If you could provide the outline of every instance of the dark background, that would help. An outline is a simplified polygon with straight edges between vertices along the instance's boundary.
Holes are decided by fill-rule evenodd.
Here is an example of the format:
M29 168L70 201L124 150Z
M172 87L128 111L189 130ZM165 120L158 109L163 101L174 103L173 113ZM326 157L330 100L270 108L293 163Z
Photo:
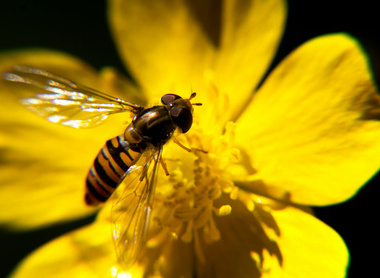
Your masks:
M14 0L0 2L0 51L5 50L30 47L41 47L61 50L79 57L99 69L104 66L111 65L123 71L123 66L114 46L107 26L105 14L105 3L101 1L90 1L68 0L63 1L35 0ZM375 74L375 78L379 85L380 47L380 32L376 1L366 0L359 1L331 0L322 0L318 1L289 1L289 10L287 28L278 54L275 59L274 64L278 63L292 50L307 40L319 35L335 32L347 32L358 38L369 54ZM371 181L350 201L339 205L315 209L316 216L335 229L345 240L351 253L351 264L348 277L362 277L366 275L378 273L377 267L379 254L376 250L379 241L378 237L379 233L376 223L379 218L378 214L379 210L376 203L378 196L376 188L380 181L379 174ZM59 235L91 220L87 219L66 225L35 232L15 234L0 231L0 277L6 276L18 261L40 245Z

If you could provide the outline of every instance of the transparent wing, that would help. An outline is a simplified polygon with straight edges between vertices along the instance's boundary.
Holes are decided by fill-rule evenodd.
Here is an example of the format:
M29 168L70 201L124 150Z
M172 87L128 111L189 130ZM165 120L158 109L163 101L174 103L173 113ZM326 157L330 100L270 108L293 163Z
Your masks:
M140 163L131 167L131 171L128 171L124 183L117 188L116 192L112 195L113 205L111 217L113 242L114 242L117 258L120 265L127 271L136 260L143 245L146 241L147 233L151 214L155 188L157 181L158 164L160 163L162 151L162 147L148 154L140 159Z
M73 82L69 80L49 72L43 70L25 66L15 66L12 71L3 74L3 79L16 83L23 84L33 91L33 96L21 99L21 103L28 109L52 122L77 128L85 128L97 125L107 118L109 115L126 111L137 113L142 110L142 107L118 98L113 97L103 93Z

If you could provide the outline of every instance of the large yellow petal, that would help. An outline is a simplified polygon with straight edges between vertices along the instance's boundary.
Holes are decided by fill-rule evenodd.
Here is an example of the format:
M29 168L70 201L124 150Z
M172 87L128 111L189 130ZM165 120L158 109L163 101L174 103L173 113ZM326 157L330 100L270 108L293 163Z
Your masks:
M193 5L183 0L173 1L134 1L112 0L109 5L109 16L111 28L121 56L133 76L142 87L150 95L149 99L156 98L167 92L175 92L182 95L191 93L191 89L196 90L201 86L200 82L204 77L212 59L214 51L210 40L196 17L195 12L190 10L188 5Z
M117 263L117 259L112 240L112 233L110 219L112 204L108 202L105 207L100 212L96 221L88 226L79 229L66 234L48 243L36 250L22 261L11 276L12 278L33 277L70 277L74 278L87 277L177 277L192 277L193 269L193 249L191 243L184 243L165 232L161 233L164 237L160 239L160 244L151 243L154 239L148 241L148 248L143 248L138 259L129 270L123 270Z
M116 259L111 238L110 226L109 222L99 221L95 223L65 235L58 238L41 247L28 256L16 269L11 277L13 278L32 277L52 277L91 278L110 277L113 272L112 266L116 261Z
M280 198L285 196L294 202L303 204L324 205L343 201L350 197L379 169L380 143L380 100L372 81L366 58L356 41L345 34L334 34L313 39L300 47L284 60L268 78L238 122L236 133L238 143L250 156L251 164L258 172L252 178L265 182L253 182L250 189L264 195Z
M229 103L235 117L247 103L247 99L251 96L254 88L263 76L274 56L281 38L285 24L286 12L286 6L285 1L279 0L262 0L248 1L245 0L241 1L224 1L222 20L221 40L215 67L215 81L218 88L229 96Z
M80 217L93 212L93 208L86 207L83 200L84 196L84 181L88 171L96 155L106 140L123 132L124 122L129 116L124 114L124 119L118 117L97 128L82 130L78 130L51 123L27 110L18 103L18 95L22 95L22 89L9 82L3 80L0 84L0 148L1 152L0 167L0 221L13 228L30 228ZM0 57L0 71L3 72L14 64L24 64L43 68L80 82L86 85L97 88L102 88L102 80L96 72L88 66L71 56L51 51L33 50L34 51L14 52L5 54Z
M220 239L215 242L209 242L205 241L201 234L194 242L196 253L196 269L197 277L212 277L225 278L229 277L252 278L257 278L261 277L261 262L264 250L270 253L277 262L281 262L283 259L277 243L270 238L263 227L264 222L244 206L240 201L232 200L223 195L216 207L227 203L232 209L231 214L224 216L219 216L215 217L216 228L220 231ZM269 221L265 221L268 225Z
M265 72L275 53L283 30L286 11L284 0L262 1L229 1L221 3L220 1L188 1L184 0L168 1L130 1L110 0L109 13L110 24L122 58L136 80L148 94L150 99L158 99L164 93L171 92L185 96L192 90L198 92L196 102L202 102L209 111L199 110L203 115L202 119L217 118L220 124L239 114ZM222 113L214 108L221 106ZM205 122L209 125L215 123Z
M268 272L262 277L280 277L289 278L306 277L311 278L326 277L336 278L341 277L345 277L349 261L349 254L346 245L338 234L331 228L316 218L311 215L292 207L287 207L282 210L272 211L271 214L278 228L279 234L275 237L283 259L283 265L278 265L277 259L272 256L269 258L267 253L267 261L263 261L263 270Z
M344 277L345 270L348 262L348 253L344 242L336 232L310 214L290 206L283 205L280 209L274 210L256 203L254 210L250 211L239 201L230 200L226 202L231 206L232 210L230 215L219 217L215 217L216 225L220 232L221 236L220 240L213 243L205 243L200 236L201 247L194 250L200 250L198 254L203 252L203 256L197 256L197 277L249 277L253 278L266 277Z

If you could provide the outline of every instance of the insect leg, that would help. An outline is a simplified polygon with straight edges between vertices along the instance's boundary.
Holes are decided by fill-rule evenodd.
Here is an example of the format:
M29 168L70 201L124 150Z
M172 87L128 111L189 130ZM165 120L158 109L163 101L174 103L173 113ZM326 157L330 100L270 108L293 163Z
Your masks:
M189 152L191 152L191 149L185 146L181 143L174 137L173 138L173 142L175 143L183 149Z
M175 143L183 149L189 152L195 151L199 151L205 153L207 153L207 151L197 148L193 148L191 149L185 146L181 143L174 137L173 138L173 142Z
M163 158L162 157L160 162L163 169L167 177L169 174L169 173L167 169L166 164Z

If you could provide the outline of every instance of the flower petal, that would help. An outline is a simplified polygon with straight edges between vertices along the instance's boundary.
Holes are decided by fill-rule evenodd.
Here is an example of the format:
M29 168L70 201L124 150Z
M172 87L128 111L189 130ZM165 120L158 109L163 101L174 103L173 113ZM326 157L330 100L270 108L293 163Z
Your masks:
M272 258L270 259L274 264L264 262L264 268L269 269L268 277L287 277L291 278L302 277L316 278L321 277L330 277L332 278L345 277L349 260L349 254L346 245L339 235L331 228L316 218L311 215L293 207L286 207L285 209L273 211L271 213L280 233L276 241L281 251L283 258L283 265L276 268L277 261Z
M11 277L13 278L32 277L69 277L73 278L86 277L111 277L113 262L116 262L112 243L109 222L97 221L97 222L58 238L41 247L28 256L16 269Z
M209 1L205 2L180 0L176 1L151 1L149 2L112 0L110 5L109 14L110 23L120 52L123 59L134 77L151 98L157 98L165 91L182 94L191 90L200 92L197 100L206 105L216 105L215 101L221 98L220 93L228 96L229 111L236 116L246 104L254 88L261 79L273 57L278 45L283 29L286 12L285 4L283 0L259 1L227 1L222 4L218 1ZM228 113L229 119L233 116ZM216 87L218 92L214 93Z
M31 228L76 218L92 213L95 209L86 207L84 203L84 181L88 170L92 164L94 158L107 139L122 133L124 119L117 118L109 120L110 124L88 130L78 130L51 123L27 110L19 104L17 96L22 94L24 90L14 84L3 80L0 84L0 149L1 153L0 168L0 194L1 198L0 207L0 221L14 228ZM38 50L20 52L11 52L0 57L0 71L9 70L13 64L23 64L43 68L94 87L101 87L101 80L95 71L88 66L73 57L57 52Z
M223 8L221 41L215 68L215 81L218 87L229 96L229 103L234 111L234 116L238 115L242 108L247 105L247 101L254 89L262 78L274 56L281 38L285 26L286 10L286 5L285 1L279 0L270 0L244 1L226 1Z
M195 89L199 86L198 82L202 79L213 57L214 49L201 26L184 1L134 1L112 0L109 7L109 20L120 54L134 77L142 87L149 95L148 99L156 98L164 92L190 93L191 88Z
M127 277L193 277L193 257L194 259L193 247L191 243L185 243L174 236L161 226L156 225L154 219L156 214L159 215L164 211L158 209L156 205L149 224L149 231L146 244L139 252L136 262L126 271ZM98 214L97 221L101 221L109 223L116 219L111 219L112 211L118 207L107 201ZM141 233L137 233L137 236L141 236ZM112 228L114 223L110 225ZM123 223L122 224L127 225L127 223Z
M123 270L117 263L117 259L112 240L112 235L110 219L111 211L113 207L111 202L107 202L103 208L101 209L95 222L79 229L66 234L48 243L36 250L23 260L20 264L14 271L12 278L33 277L71 277L75 278L84 277L177 277L193 277L193 251L192 244L188 243L184 243L165 232L161 233L162 237L157 246L154 238L148 241L149 247L142 249L138 259L129 270Z
M262 226L263 223L239 201L229 199L223 194L222 198L218 200L216 206L218 207L222 204L227 204L231 206L232 210L229 215L214 218L217 228L220 232L220 239L215 242L206 242L201 234L198 238L199 242L194 242L197 257L196 272L198 277L217 277L221 278L226 277L257 278L261 277L261 270L260 261L264 249L271 253L275 260L282 261L282 256L277 244L269 238Z
M287 197L290 201L302 204L323 205L341 202L352 196L379 168L380 144L380 99L373 84L365 56L355 40L344 34L336 34L316 38L300 47L284 60L268 78L238 122L236 133L237 144L250 156L251 164L258 172L251 178L263 181L250 184L250 189L257 193L278 198Z
M348 261L348 254L345 244L337 233L329 227L311 215L291 206L284 206L278 210L269 210L258 205L251 213L238 201L232 201L227 202L233 207L230 215L214 218L221 235L221 239L214 243L208 243L202 242L202 248L205 261L200 261L198 255L197 277L324 277L344 277Z
M141 264L139 266L144 268L144 277L163 277L167 278L172 277L178 277L189 278L194 277L194 258L193 245L190 243L186 243L167 234L165 242L164 240L159 248L144 248L144 253L141 254L141 259L135 265ZM130 270L133 271L134 267Z

